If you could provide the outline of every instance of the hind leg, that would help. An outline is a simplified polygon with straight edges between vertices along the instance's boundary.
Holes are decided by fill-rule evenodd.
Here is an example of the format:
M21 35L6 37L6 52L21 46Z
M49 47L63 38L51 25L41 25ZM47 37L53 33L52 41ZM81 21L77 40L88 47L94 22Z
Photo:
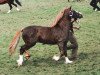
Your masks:
M35 45L35 43L33 44L27 44L23 45L20 49L20 53L18 61L17 59L18 66L21 66L23 63L23 53L27 50L31 48L31 47Z
M25 57L27 61L30 57L30 54L28 50L25 51Z

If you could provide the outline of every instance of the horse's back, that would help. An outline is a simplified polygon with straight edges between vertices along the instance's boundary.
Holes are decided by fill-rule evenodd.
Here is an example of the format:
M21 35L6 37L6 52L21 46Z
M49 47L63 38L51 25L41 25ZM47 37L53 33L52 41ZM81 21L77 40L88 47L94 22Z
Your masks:
M37 26L29 26L25 28L24 27L23 32L27 33L25 32L34 32L39 31L37 32L42 31L50 30L50 27Z
M49 27L36 26L29 26L25 28L21 31L24 32L22 34L22 38L26 40L29 39L39 40L37 39L41 36L47 35L47 34Z
M23 33L22 33L22 36L24 40L27 42L28 40L32 40L32 42L40 42L40 43L44 43L44 44L54 44L57 43L56 39L57 37L55 36L56 33L54 33L53 29L51 27L43 27L43 26L29 26L23 29ZM31 41L30 42L31 42Z
M50 33L51 33L51 28L49 27L37 26L29 26L23 29L23 35L30 35L31 36L32 35L37 36L46 35Z

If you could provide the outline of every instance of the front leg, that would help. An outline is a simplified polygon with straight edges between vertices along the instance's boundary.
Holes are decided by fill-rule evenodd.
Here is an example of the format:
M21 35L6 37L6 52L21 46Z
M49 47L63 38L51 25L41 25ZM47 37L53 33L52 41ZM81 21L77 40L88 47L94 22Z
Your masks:
M53 59L57 61L64 55L64 50L63 52L64 47L63 49L64 45L64 42L63 44L62 42L58 44L59 49L60 51L60 55L58 56L54 55L53 58Z
M71 44L72 45L67 46L67 49L72 49L72 53L71 58L73 60L77 59L77 57L78 45L77 40L72 32L70 32L69 36L69 40Z
M67 48L63 42L60 42L58 45L60 52L60 56L54 56L53 59L57 61L63 56L65 56L65 62L66 64L71 63L73 62L69 60L67 56L67 52L66 48Z
M64 46L64 50L63 48L64 52L65 60L65 64L72 63L74 61L70 61L67 55L67 43L65 41Z

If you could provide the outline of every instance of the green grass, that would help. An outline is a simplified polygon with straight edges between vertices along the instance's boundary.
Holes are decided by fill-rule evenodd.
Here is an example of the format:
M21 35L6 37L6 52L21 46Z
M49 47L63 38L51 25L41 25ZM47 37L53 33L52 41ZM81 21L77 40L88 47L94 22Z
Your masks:
M6 14L9 8L7 5L1 5L0 8L1 9L0 14L0 75L81 75L99 75L100 73L100 31L100 12L94 12L90 6L89 5L89 1L87 2L81 1L83 2L72 2L68 3L67 0L22 0L22 3L23 7L21 7L21 11L19 12L17 12L14 8L13 10L10 14ZM20 46L23 45L23 41L21 40L18 46L15 54L10 58L9 56L8 49L9 43L10 43L12 39L14 34L20 29L30 25L51 26L50 25L54 19L57 14L63 7L69 6L72 5L73 9L77 10L83 13L84 17L80 22L78 25L81 26L81 29L77 31L75 31L75 35L79 44L78 54L79 58L79 59L75 61L71 64L64 64L64 60L60 60L59 62L54 62L56 61L52 60L52 56L59 53L58 47L55 45L51 46L47 45L43 45L39 43L32 48L30 49L31 57L29 60L24 62L24 65L18 68L17 65L16 60L18 59L19 51ZM70 51L68 51L69 56L70 58Z

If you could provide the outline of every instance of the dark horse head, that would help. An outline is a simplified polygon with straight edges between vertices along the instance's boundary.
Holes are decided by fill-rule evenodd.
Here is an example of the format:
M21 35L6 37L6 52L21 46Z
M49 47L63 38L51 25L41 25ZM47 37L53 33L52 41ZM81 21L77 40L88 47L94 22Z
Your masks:
M73 23L78 21L79 19L83 18L83 17L82 13L79 12L72 9L72 11L71 9L68 16L69 18L69 20L71 20L70 25L70 29L74 34L73 26L74 24ZM71 8L71 7L70 6L70 8ZM77 29L78 29L78 28L77 27Z
M58 13L58 15L56 17L52 25L52 27L57 26L59 23L61 23L62 20L64 19L64 22L66 18L67 24L68 22L74 22L77 21L78 19L83 18L83 15L81 13L74 10L70 6L69 8L64 8L63 10L60 11L60 13ZM65 23L65 22L64 23Z
M74 10L71 10L70 13L69 17L73 20L71 21L74 22L78 20L79 19L83 18L83 17L82 13L78 12Z
M60 57L65 56L65 63L71 63L73 62L69 60L67 56L67 47L66 47L69 40L69 35L73 34L70 31L69 26L70 28L70 24L73 18L74 20L74 21L79 18L82 18L82 15L79 13L71 9L71 7L69 8L64 8L57 16L54 22L53 23L54 26L52 27L35 26L30 26L26 27L23 29L17 32L9 47L9 52L12 54L15 50L16 47L18 43L18 41L20 38L18 37L22 36L23 42L24 40L25 44L21 46L20 51L19 60L18 58L17 62L19 66L23 64L23 53L26 53L27 51L28 50L35 45L36 45L37 42L45 44L49 44L54 45L54 44L58 45L60 52L60 56L58 57L54 57L55 60L59 60ZM75 54L73 52L73 54L76 58L77 52L77 48ZM76 47L75 45L74 50ZM22 35L21 34L22 32Z
M0 0L0 5L8 3L9 7L10 7L10 10L6 13L10 13L12 8L12 6L13 4L16 8L18 12L20 10L17 8L17 4L21 6L22 6L20 2L18 1L20 0ZM17 3L16 5L14 2L14 1Z

